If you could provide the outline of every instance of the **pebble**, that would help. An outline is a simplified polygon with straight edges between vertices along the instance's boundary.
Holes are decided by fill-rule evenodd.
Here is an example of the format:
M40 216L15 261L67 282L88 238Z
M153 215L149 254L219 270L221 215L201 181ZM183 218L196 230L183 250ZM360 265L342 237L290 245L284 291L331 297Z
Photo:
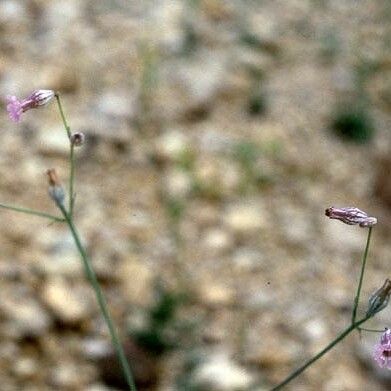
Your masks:
M123 294L127 301L132 304L143 305L148 305L153 299L153 286L154 274L148 265L135 257L129 257L120 265L119 274L123 288Z
M222 255L231 249L233 244L233 239L231 234L225 230L217 227L214 227L207 230L203 235L201 239L202 246L209 255L212 256Z
M197 367L192 375L193 380L192 383L197 387L211 391L228 391L237 390L235 391L245 390L253 383L254 379L252 375L244 368L235 363L229 356L227 353L217 353L212 355L204 362Z
M190 151L190 141L186 135L181 131L177 129L173 129L166 132L159 137L156 141L154 148L154 153L157 159L166 162L173 162L177 161Z
M235 233L240 234L246 234L256 232L262 229L266 228L268 219L264 209L261 204L252 202L241 202L228 205L226 208L223 218L225 225Z
M34 299L32 293L30 292L31 296L28 297L24 295L14 294L13 296L9 295L4 295L0 307L5 316L8 321L3 326L3 332L7 334L11 337L19 338L28 337L35 337L44 335L51 328L52 320L48 313L38 301Z
M95 307L92 303L91 297L86 288L82 285L72 286L65 278L53 276L44 283L42 290L42 298L45 303L51 310L58 319L67 324L72 324L87 320L95 309Z
M162 179L163 183L163 187L165 195L172 199L183 199L189 196L192 190L193 184L192 180L189 174L185 171L181 169L175 168L171 168L164 176Z

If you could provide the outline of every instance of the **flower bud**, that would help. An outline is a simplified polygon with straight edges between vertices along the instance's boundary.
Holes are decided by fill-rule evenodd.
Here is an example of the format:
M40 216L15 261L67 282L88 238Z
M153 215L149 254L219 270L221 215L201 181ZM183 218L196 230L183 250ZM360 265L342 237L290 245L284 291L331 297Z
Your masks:
M65 197L65 193L63 188L59 180L55 169L48 169L47 172L49 184L49 194L50 196L57 205L63 205L63 204Z
M36 90L26 99L32 101L31 106L31 108L35 108L39 106L42 106L47 104L54 98L55 94L53 90Z
M368 308L367 312L367 316L369 315L373 316L375 313L379 312L384 309L387 305L389 301L391 293L391 281L387 278L383 286L373 293L369 300Z
M84 134L80 132L76 132L71 135L70 140L73 146L74 146L78 147L83 145L85 140L85 136Z
M338 208L334 207L330 207L325 210L325 215L332 219L336 219L350 225L357 225L357 224L361 227L372 227L377 223L377 219L374 217L369 217L366 213L355 207L346 207Z

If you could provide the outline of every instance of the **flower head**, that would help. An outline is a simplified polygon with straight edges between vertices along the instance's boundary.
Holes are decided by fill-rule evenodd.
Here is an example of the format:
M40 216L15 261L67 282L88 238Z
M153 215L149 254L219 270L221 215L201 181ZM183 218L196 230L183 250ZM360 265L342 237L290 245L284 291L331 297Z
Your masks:
M357 224L361 227L372 227L377 223L377 219L374 217L370 217L366 213L355 207L346 207L338 208L334 207L330 207L325 210L325 215L332 219L338 219L346 224L353 225L357 225Z
M23 99L19 99L15 96L6 96L7 107L7 111L11 120L15 122L19 122L21 116L25 111L45 105L50 102L55 95L54 91L50 90L34 90L27 98Z
M380 367L383 368L391 369L391 329L386 329L382 335L379 343L376 344L374 350L373 357Z

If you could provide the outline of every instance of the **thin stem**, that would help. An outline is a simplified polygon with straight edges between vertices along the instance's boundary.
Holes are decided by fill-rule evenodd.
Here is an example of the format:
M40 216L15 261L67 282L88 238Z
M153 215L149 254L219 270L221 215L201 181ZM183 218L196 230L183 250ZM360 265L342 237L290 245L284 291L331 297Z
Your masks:
M55 95L60 114L65 130L66 130L70 145L69 163L70 165L69 189L69 212L72 217L73 213L74 201L75 199L74 190L75 165L74 154L74 145L71 141L71 136L72 136L71 132L70 127L67 122L63 109L60 97L57 92Z
M55 96L60 113L61 117L63 123L69 139L70 139L71 135L70 127L69 126L66 120L62 106L59 94L57 93L56 92Z
M353 325L355 323L357 314L357 310L361 291L365 269L368 254L370 242L372 231L372 227L369 227L366 245L363 256L360 277L354 302L354 306L352 312L351 324Z
M86 275L92 286L95 292L99 306L108 328L113 344L115 348L127 382L130 391L136 391L136 387L134 381L133 376L128 363L122 346L118 335L108 310L107 304L92 266L85 250L81 242L80 237L74 225L72 217L62 204L57 204L61 211L68 225L82 260Z
M33 210L28 208L20 207L13 206L5 204L0 204L0 208L8 209L11 210L27 214L34 215L41 217L47 218L52 220L60 222L65 222L64 218L55 216L44 212Z
M341 341L350 333L357 328L363 323L369 319L373 315L368 315L360 320L350 325L321 351L309 360L303 365L292 373L283 381L270 391L275 391L279 390L295 378L300 374L308 367L323 356L325 354L337 344Z

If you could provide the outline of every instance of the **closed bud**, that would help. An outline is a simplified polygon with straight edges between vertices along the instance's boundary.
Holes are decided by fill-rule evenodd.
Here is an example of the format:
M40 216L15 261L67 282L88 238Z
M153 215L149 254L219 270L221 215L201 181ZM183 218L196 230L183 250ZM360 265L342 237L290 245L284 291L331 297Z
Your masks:
M374 217L370 217L366 213L355 207L346 207L338 208L334 207L330 207L325 210L325 215L332 219L336 219L341 221L349 225L358 225L361 227L371 227L377 224L377 219Z
M391 281L387 278L383 286L373 293L369 300L368 308L367 312L367 316L371 315L372 317L375 313L379 312L384 309L387 305L389 301L391 293Z
M49 186L49 194L53 201L58 205L63 205L65 197L65 193L63 188L60 182L57 174L55 169L48 169L47 171Z

